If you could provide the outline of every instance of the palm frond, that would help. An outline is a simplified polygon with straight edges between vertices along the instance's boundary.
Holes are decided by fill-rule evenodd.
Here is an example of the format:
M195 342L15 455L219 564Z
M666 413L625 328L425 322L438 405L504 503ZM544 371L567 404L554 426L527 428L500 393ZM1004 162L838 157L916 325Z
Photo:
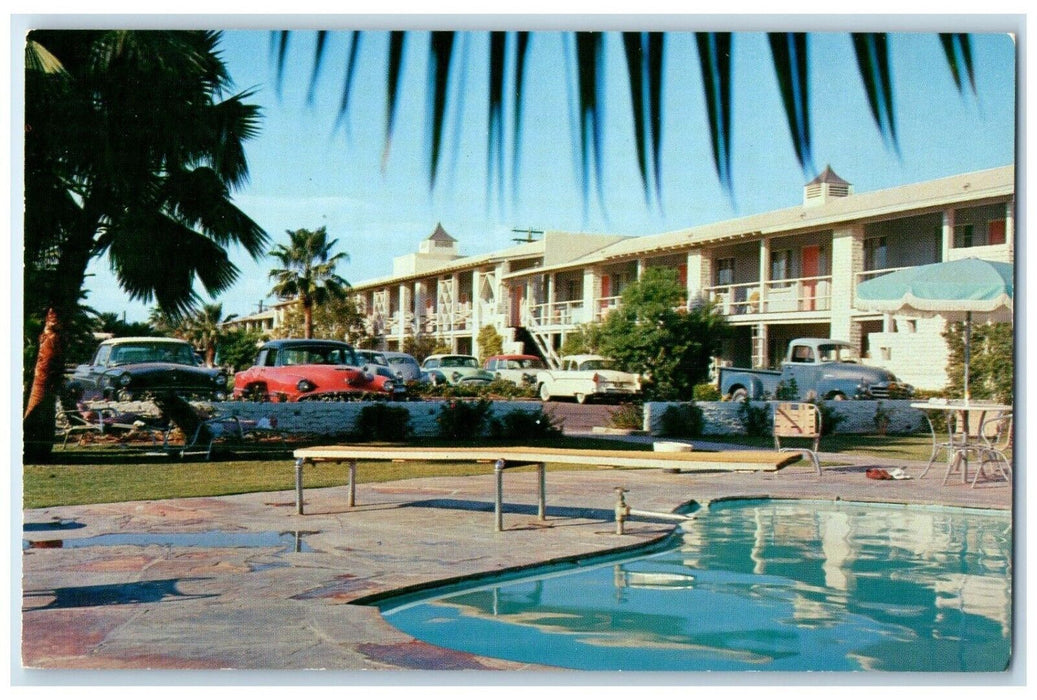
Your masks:
M515 33L516 51L515 76L515 112L513 122L513 158L512 162L513 172L513 192L517 190L518 173L520 165L521 130L524 110L523 111L526 67L530 44L530 36L529 32L520 31Z
M30 39L26 41L25 56L25 64L26 70L55 75L69 75L62 62L51 53L46 47L39 43Z
M386 165L391 147L396 111L396 107L401 84L403 56L407 32L402 31L391 31L390 35L389 50L389 62L387 84L387 103L385 144L382 161L383 170Z
M281 88L283 81L283 76L291 32L284 30L280 32L272 32L271 37L272 47L276 47L276 93L280 99L281 93Z
M626 60L633 112L635 142L638 158L638 164L645 198L647 204L649 191L648 174L649 169L646 124L645 114L646 110L645 62L644 32L624 32L622 36Z
M434 188L438 170L443 129L446 119L446 97L455 37L455 31L433 31L430 38L430 54L428 84L433 87L433 94L431 131L430 190Z
M732 189L731 162L731 58L732 36L728 33L697 33L696 37L708 114L710 134L716 171L722 185L730 195Z
M662 207L661 196L661 153L662 131L662 71L664 62L665 36L662 32L650 32L647 39L648 102L650 130L652 141L652 147L657 201Z
M326 45L327 37L327 31L322 30L317 32L315 49L314 50L314 62L306 97L307 103L313 104L316 86L323 63L323 57Z
M350 44L345 71L344 82L336 127L339 123L344 122L346 126L348 135L348 107L353 78L355 73L356 62L361 41L362 32L358 31L352 31L348 33L350 37Z
M893 149L897 151L897 139L894 115L894 100L892 92L892 84L888 53L888 38L886 34L874 33L853 33L852 38L859 69L864 85L872 115L883 138Z
M966 75L972 92L976 93L975 79L972 62L971 49L971 41L969 35L960 33L955 34L949 33L941 33L940 40L944 50L948 65L959 91L964 92Z
M487 149L487 194L489 199L491 184L495 172L498 186L498 197L501 198L504 177L503 164L504 143L503 122L506 47L507 37L505 32L496 31L490 33L489 69Z
M599 99L599 88L602 84L601 74L604 38L601 32L576 32L576 43L578 96L579 104L578 110L583 193L586 200L592 158L594 165L595 178L600 202L604 204L601 153L602 131L601 105Z
M793 144L801 167L806 171L813 172L813 163L809 113L809 95L807 35L802 33L772 33L768 35L774 65Z

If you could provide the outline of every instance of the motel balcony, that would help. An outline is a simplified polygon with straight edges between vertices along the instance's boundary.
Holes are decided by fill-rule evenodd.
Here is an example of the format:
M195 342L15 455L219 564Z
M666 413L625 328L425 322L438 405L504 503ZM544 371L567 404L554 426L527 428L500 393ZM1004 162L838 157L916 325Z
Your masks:
M832 276L821 276L762 281L706 287L703 291L706 297L717 305L720 311L733 322L746 321L755 321L780 315L795 315L808 318L816 313L820 319L831 310Z

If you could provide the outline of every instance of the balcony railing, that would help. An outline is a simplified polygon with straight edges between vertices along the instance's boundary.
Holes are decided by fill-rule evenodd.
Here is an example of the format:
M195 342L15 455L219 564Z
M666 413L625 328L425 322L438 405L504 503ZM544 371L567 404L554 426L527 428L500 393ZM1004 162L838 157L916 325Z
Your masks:
M583 299L532 305L529 308L529 316L540 326L570 326L585 322Z
M717 304L721 312L728 316L795 312L826 311L831 309L831 275L819 276L707 287L704 291L710 300Z

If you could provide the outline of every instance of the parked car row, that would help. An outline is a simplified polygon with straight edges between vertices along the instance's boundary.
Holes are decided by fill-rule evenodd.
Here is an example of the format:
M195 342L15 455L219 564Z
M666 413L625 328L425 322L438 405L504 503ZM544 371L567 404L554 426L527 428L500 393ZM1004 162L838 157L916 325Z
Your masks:
M475 356L463 354L433 354L420 364L407 353L356 349L343 341L312 339L289 339L268 341L259 348L252 366L234 375L233 398L241 400L276 401L341 401L376 396L402 398L408 393L408 385L417 382L455 386L484 386L499 379L534 388L543 400L568 396L583 404L589 397L632 395L640 393L640 377L609 369L601 356L564 357L560 370L550 370L538 356L517 354L491 356L481 365ZM74 404L83 400L134 400L169 392L197 398L223 400L228 396L228 373L220 368L206 368L189 342L167 338L118 338L103 341L88 364L80 365L66 378L65 397Z

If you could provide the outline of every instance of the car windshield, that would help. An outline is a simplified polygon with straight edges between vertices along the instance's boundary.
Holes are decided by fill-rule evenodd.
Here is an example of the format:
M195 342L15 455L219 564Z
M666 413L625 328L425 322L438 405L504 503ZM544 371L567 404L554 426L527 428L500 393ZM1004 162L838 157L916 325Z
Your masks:
M475 357L453 356L442 358L441 366L446 367L474 368L478 368L478 363Z
M112 366L145 363L170 363L183 365L196 366L196 358L192 346L188 344L172 343L134 343L132 344L123 344L113 347L108 364Z
M601 359L584 360L579 366L579 369L583 371L594 370L602 370L611 369L611 363L609 360Z
M341 365L358 366L359 364L352 349L347 346L327 345L301 345L282 349L281 364L286 366L311 364L324 365Z
M855 363L859 362L859 357L857 352L851 346L832 344L824 344L818 346L819 358L819 362L846 362Z
M536 358L520 358L516 359L509 359L507 362L507 369L544 369L545 367L543 362Z
M388 358L389 363L393 365L413 365L417 362L410 359L411 358L401 357L397 357L396 356Z

